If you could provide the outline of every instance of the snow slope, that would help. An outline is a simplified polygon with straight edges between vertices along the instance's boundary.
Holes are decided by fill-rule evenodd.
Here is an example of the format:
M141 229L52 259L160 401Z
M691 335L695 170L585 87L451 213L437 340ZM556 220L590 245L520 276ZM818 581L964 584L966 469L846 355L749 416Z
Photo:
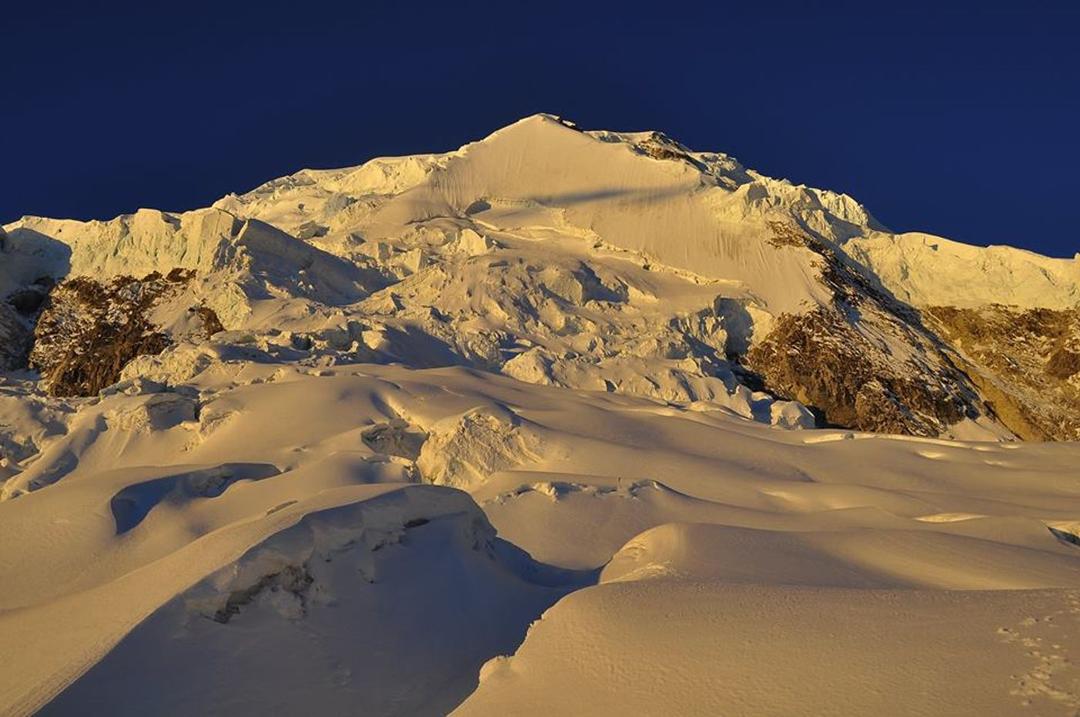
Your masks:
M761 714L1071 714L1080 708L1080 492L1077 442L1017 442L1016 437L1068 438L1080 419L1076 263L999 247L980 249L922 235L892 235L851 197L764 177L720 153L694 152L658 133L585 132L558 118L537 114L451 153L377 159L357 168L301 171L189 213L143 210L108 221L80 222L29 217L4 227L0 250L0 628L0 714ZM139 334L125 349L111 337Z
M802 585L887 590L901 605L935 591L1078 588L1078 550L1048 530L1074 531L1080 496L1071 474L1074 444L969 444L828 432L792 432L755 424L717 410L687 412L645 399L537 386L466 370L342 365L314 372L242 361L213 366L187 385L198 394L118 392L82 409L28 469L39 489L0 504L3 575L19 575L0 590L3 652L13 657L0 679L4 712L34 711L70 683L49 710L61 715L91 706L110 712L259 714L273 703L289 714L321 704L330 714L361 705L385 714L440 713L468 696L486 659L512 652L527 626L564 593L590 582L674 581L675 596L697 582L771 584L779 596ZM1019 703L992 671L979 680L1005 715ZM634 624L669 624L660 618L622 623L628 639L650 641ZM691 603L711 626L725 602ZM716 681L713 663L698 663L700 680ZM670 640L702 626L670 624ZM640 655L644 671L653 670L662 653ZM429 481L458 484L473 494L421 484ZM408 435L427 436L418 455ZM182 457L182 463L160 465L162 455ZM918 683L899 681L895 690L917 690ZM837 661L862 659L840 650ZM938 657L931 643L925 669ZM298 655L286 663L265 655ZM437 445L438 461L424 452Z
M993 304L1003 304L1023 309L1043 308L1060 310L1076 307L1080 300L1080 255L1071 259L1050 258L1009 246L977 247L922 233L888 234L873 232L865 236L851 239L843 246L846 252L873 272L889 290L902 300L915 306L952 306L968 308Z
M682 580L614 583L584 590L561 601L536 624L515 656L486 664L479 688L453 715L541 714L909 715L1072 714L1078 705L1070 659L1078 647L1074 634L1057 628L1075 622L1078 610L1076 591L996 592L891 591L751 585Z

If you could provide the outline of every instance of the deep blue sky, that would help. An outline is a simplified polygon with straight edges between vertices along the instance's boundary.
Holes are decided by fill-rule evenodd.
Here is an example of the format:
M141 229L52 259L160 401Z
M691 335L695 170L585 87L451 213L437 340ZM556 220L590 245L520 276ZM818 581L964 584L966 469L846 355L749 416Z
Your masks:
M26 214L102 219L143 206L183 211L300 168L355 165L373 156L453 149L533 111L560 113L588 128L660 129L696 149L719 149L770 175L850 193L893 229L930 231L977 244L1010 243L1064 257L1080 251L1076 214L1080 158L1080 3L957 4L784 2L605 4L546 2L265 2L9 3L3 12L0 75L4 103L0 115L0 222Z

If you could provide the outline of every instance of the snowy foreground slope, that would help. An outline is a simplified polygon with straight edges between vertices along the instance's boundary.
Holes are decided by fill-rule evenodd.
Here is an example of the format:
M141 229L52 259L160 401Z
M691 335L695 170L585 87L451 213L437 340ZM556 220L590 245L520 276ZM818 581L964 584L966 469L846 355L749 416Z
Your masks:
M24 217L0 234L0 679L0 714L972 714L1075 714L1080 707L1080 455L1080 263L1002 247L976 248L921 234L892 235L851 198L762 177L722 154L692 152L657 133L582 132L555 118L535 115L450 154L383 159L345 170L306 170L183 215L144 210L103 223Z

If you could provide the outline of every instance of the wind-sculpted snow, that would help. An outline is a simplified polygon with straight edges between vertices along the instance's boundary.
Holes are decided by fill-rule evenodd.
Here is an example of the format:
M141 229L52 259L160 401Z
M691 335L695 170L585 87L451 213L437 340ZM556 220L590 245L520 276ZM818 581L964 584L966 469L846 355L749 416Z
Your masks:
M1067 530L1080 508L1080 496L1069 472L1076 453L1073 444L999 445L782 430L750 422L720 408L687 410L648 399L535 385L462 367L419 370L368 364L305 367L235 358L213 361L193 378L179 373L173 385L132 379L47 420L49 399L35 399L39 418L61 424L34 436L39 453L15 462L0 514L0 571L20 577L0 589L0 640L11 662L0 678L4 712L30 712L59 694L50 713L67 714L88 708L114 713L192 714L228 703L234 713L257 713L269 704L322 705L330 711L363 704L378 713L441 713L467 698L485 660L514 651L528 623L567 591L597 579L595 570L607 564L602 580L648 575L745 582L829 584L825 565L841 566L842 585L969 589L1073 586L1080 553L1048 529ZM718 526L655 539L649 530L682 521ZM446 488L417 485L432 482L464 486L474 497ZM270 655L303 655L286 665ZM548 566L524 558L512 542Z
M143 618L222 566L207 542L227 541L231 551L248 551L285 525L320 506L342 505L383 490L371 484L412 485L414 481L458 482L472 490L503 535L550 563L564 565L598 527L613 536L583 569L599 567L638 532L682 518L759 529L765 556L774 530L856 531L861 557L891 575L902 558L910 580L932 585L952 573L950 587L1071 585L1076 548L1057 540L1045 526L1075 515L1077 497L1064 466L1072 460L1072 446L1019 448L873 439L805 443L797 433L757 426L719 410L688 412L646 400L538 386L463 369L414 370L366 365L291 370L271 363L221 363L176 387L133 385L84 404L61 433L43 437L40 455L7 483L10 495L32 491L0 505L2 542L21 548L4 554L3 572L20 575L3 592L4 617L5 654L23 654L20 670L6 672L4 694L28 706L58 690ZM157 620L170 633L184 614L195 635L242 626L247 612L265 604L262 620L281 621L281 630L325 608L316 600L321 590L353 590L321 584L306 548L297 557L270 544L262 552L283 557L222 590L220 601L191 613L168 607ZM168 675L167 661L148 663L150 646L174 639L149 626L113 659L72 694L123 694L108 687L134 661ZM416 460L391 441L375 440L371 428L389 425L424 442ZM177 656L208 649L216 672L229 672L227 632L219 650L192 636ZM50 653L39 640L57 641L57 632L31 626L55 623L62 616L66 638ZM400 526L440 515L433 507L390 519ZM934 522L918 519L948 512L982 515L979 520ZM153 577L177 562L187 567L172 583ZM920 545L921 566L894 544ZM1027 509L1004 500L1023 485ZM875 470L853 475L850 468L872 456ZM351 519L342 518L339 545L348 545ZM177 714L196 707L175 693ZM497 641L485 650L509 651L515 644ZM456 676L460 700L470 679ZM357 692L344 688L334 699L354 699ZM177 456L181 462L161 467L161 456ZM471 505L461 493L450 493L459 506ZM538 580L532 567L515 579ZM97 600L113 606L103 619ZM72 612L65 606L73 601L87 607ZM980 578L968 565L986 565ZM47 673L62 682L38 682Z
M537 614L575 586L581 577L552 570L547 580L537 578L530 560L497 539L482 512L464 495L450 490L412 485L355 503L308 514L168 601L75 684L45 708L41 714L68 714L90 709L116 714L175 714L214 713L243 695L243 706L234 709L249 715L267 711L294 714L314 708L321 713L445 714L475 687L479 667L493 652L513 647ZM171 689L178 680L200 688L187 691ZM294 510L286 504L273 512Z
M143 209L105 222L24 218L0 232L0 668L0 714L648 714L1070 714L1080 707L1080 572L1077 413L1077 262L887 231L852 197L764 177L722 153L694 151L659 133L586 132L561 119L537 114L450 153L378 159L350 169L304 170L187 213Z
M733 584L720 581L656 580L613 583L577 592L563 599L531 628L522 648L511 658L498 658L483 666L479 688L453 715L638 714L837 715L1069 715L1080 705L1072 660L1080 647L1071 630L1080 614L1080 594L1075 590L1031 591L899 591Z

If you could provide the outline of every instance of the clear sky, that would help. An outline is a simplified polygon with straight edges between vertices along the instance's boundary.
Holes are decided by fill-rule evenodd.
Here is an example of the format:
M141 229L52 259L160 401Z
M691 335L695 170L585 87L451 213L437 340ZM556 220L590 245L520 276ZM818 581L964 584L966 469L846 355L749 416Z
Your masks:
M1080 145L1080 3L758 2L452 2L143 2L10 2L0 14L0 83L4 101L0 116L0 222L26 214L103 219L143 206L182 211L301 168L356 165L372 156L450 150L527 114L544 111L562 115L589 129L660 129L695 149L725 151L765 174L850 193L893 230L925 230L976 244L1008 243L1063 257L1080 251L1076 214Z

